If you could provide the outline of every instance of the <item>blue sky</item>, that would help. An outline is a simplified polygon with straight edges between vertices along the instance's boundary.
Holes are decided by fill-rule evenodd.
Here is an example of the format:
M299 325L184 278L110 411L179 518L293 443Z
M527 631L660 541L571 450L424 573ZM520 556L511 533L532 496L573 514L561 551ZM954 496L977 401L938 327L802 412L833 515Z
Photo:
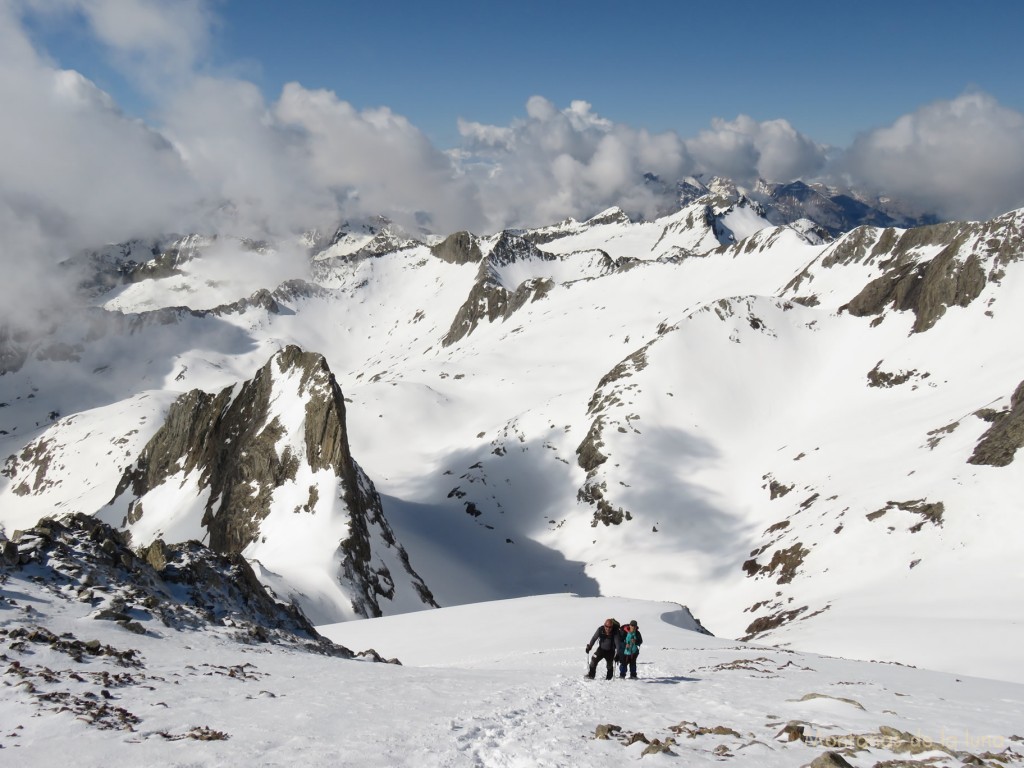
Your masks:
M457 118L503 125L522 115L527 98L540 94L560 107L582 98L604 117L639 128L694 136L716 117L730 120L743 113L759 121L783 118L816 141L846 147L857 133L882 126L925 104L974 90L993 95L1002 105L1024 111L1024 47L1018 41L1024 25L1024 2L785 2L524 2L365 2L226 0L209 4L210 35L196 59L196 68L222 76L238 76L258 85L268 100L276 99L285 83L295 81L310 89L326 88L358 108L385 106L408 118L443 149L458 144ZM144 114L153 100L137 89L75 14L34 18L32 27L37 40L61 65L78 69L113 94L125 109Z

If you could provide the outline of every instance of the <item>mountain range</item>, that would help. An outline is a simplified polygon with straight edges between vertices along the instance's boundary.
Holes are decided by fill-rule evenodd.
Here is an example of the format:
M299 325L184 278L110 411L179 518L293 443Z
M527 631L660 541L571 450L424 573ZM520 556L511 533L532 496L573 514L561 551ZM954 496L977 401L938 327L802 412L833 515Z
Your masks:
M803 184L743 191L723 180L679 186L681 208L653 221L634 221L618 209L537 229L439 235L404 232L386 220L345 223L329 236L310 232L295 244L223 235L162 236L82 251L61 267L78 282L80 300L31 328L13 323L0 330L0 523L9 540L54 514L86 514L117 530L138 550L196 541L222 555L244 558L263 587L315 625L559 591L682 603L714 635L1020 681L1024 576L1018 563L1024 432L1024 369L1017 339L1024 317L1024 209L984 222L931 222Z

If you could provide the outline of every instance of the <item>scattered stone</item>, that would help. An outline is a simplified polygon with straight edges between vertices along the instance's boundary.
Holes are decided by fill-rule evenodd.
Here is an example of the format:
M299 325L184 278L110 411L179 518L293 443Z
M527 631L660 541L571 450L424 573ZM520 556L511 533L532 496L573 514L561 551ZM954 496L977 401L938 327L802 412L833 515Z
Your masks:
M137 634L146 634L147 630L139 622L128 620L118 620L118 625L131 632Z
M838 752L830 751L824 753L812 761L809 765L803 768L853 768L849 762Z
M170 741L176 741L186 739L190 739L202 741L207 741L226 740L231 737L225 732L215 730L207 726L194 727L184 734L172 734L165 731L160 731L156 734Z
M805 729L803 725L793 722L789 722L775 737L776 740L789 742L796 741L803 741Z
M157 571L161 571L166 567L168 560L168 551L166 545L162 539L156 539L147 548L143 549L140 555L145 561Z
M647 755L663 753L666 754L675 755L676 753L672 751L671 747L675 745L675 741L669 738L664 741L662 741L655 739L645 747L641 754L642 757Z
M624 746L630 746L638 742L646 744L651 743L642 731L633 733L623 740Z

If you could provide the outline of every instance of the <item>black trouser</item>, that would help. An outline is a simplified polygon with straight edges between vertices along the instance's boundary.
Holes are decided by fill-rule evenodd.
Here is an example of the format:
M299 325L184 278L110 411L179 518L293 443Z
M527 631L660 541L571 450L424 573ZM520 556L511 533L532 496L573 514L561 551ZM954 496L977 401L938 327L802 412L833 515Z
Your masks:
M612 679L613 675L613 659L615 654L614 649L603 649L599 647L596 652L592 657L590 662L589 677L594 678L596 674L597 667L600 660L604 659L606 663L606 679Z

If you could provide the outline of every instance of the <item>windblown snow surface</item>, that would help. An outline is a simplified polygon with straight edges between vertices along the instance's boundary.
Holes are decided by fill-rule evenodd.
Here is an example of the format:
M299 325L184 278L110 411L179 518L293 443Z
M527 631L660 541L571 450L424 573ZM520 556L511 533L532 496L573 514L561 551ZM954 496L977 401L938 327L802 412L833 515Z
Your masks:
M888 664L846 660L714 638L696 631L690 613L677 604L625 599L548 595L461 606L321 627L327 636L355 650L370 648L402 665L335 658L279 646L238 644L224 627L183 632L145 621L146 635L133 634L108 621L95 621L92 607L45 592L34 580L18 575L3 585L3 695L0 699L0 749L9 765L52 766L69 761L81 766L609 766L639 761L644 765L732 764L773 767L804 765L828 751L842 752L853 766L893 765L888 760L913 760L899 765L960 766L991 752L1007 763L1021 759L1024 686ZM644 637L636 680L584 680L585 646L605 617L638 621ZM40 626L71 639L94 640L121 653L133 648L133 665L121 665L110 652L76 662L44 642L14 644L11 629Z

